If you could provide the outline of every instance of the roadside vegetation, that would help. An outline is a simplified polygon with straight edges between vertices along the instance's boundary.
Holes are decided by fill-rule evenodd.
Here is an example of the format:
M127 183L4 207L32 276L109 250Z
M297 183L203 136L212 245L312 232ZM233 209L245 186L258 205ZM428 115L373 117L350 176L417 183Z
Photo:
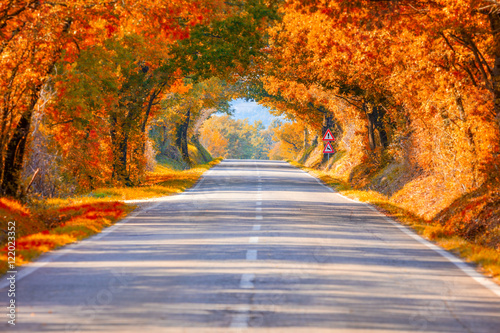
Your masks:
M497 248L500 234L498 228L500 213L500 202L497 188L490 188L486 186L456 200L437 215L431 218L426 218L419 214L415 210L395 201L394 198L376 190L370 189L369 183L362 187L357 187L346 180L335 176L329 168L315 168L307 167L300 163L293 161L289 161L294 165L303 169L321 180L327 185L333 188L339 193L349 198L374 205L379 211L393 218L402 224L409 227L425 238L431 241L463 258L468 262L476 264L481 272L500 284L500 252ZM422 201L415 200L415 206L423 205Z
M210 162L185 170L177 170L165 164L158 164L153 172L148 172L145 180L142 184L131 187L112 187L95 190L85 195L63 198L56 198L41 200L36 200L23 204L16 200L4 198L0 198L0 269L0 275L8 271L8 242L7 233L9 221L15 221L16 229L16 267L34 260L44 253L68 244L87 238L100 232L105 228L112 225L134 210L137 206L120 202L118 200L146 199L171 195L179 193L193 186L205 171L219 163L221 159L217 159Z
M228 115L210 117L200 129L200 141L214 157L218 157L236 159L273 159L272 151L277 142L276 142L273 134L279 123L274 122L267 128L263 125L261 121L256 121L251 125L247 119L234 119Z
M51 233L58 227L80 217L93 227L96 219L102 226L127 213L126 207L101 207L102 216L91 208L97 202L158 196L174 193L190 185L197 176L196 165L208 163L210 155L200 141L216 156L291 159L318 171L347 195L374 202L404 219L414 217L414 226L425 235L481 264L488 273L498 277L497 265L500 248L500 70L500 2L491 0L326 1L208 0L165 1L149 0L100 1L92 0L66 1L13 0L0 4L0 188L5 215L31 221L19 231ZM229 120L231 99L252 99L288 121L277 124L270 130ZM337 152L328 158L323 155L322 137L329 128L335 137L333 147ZM63 210L68 205L76 205L69 220ZM162 170L157 164L168 164L178 172ZM77 230L82 223L75 221L70 227Z

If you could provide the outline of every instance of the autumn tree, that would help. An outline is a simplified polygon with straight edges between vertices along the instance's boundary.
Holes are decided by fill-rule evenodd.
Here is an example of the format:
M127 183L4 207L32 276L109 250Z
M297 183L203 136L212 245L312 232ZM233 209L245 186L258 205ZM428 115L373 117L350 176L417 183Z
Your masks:
M232 112L229 102L233 97L235 93L234 89L223 81L216 78L212 78L201 82L193 83L188 79L180 83L179 90L172 92L162 101L162 109L159 114L153 125L153 129L157 135L157 143L161 146L169 145L172 141L180 152L185 162L190 166L191 163L188 146L190 142L197 143L200 128L205 120L209 118L214 112L221 112L229 114Z
M245 0L243 1L229 2L228 15L212 20L208 25L199 25L193 28L189 37L178 42L178 46L171 51L181 69L194 80L202 80L214 76L229 81L235 82L243 79L247 80L259 73L259 58L263 56L267 41L267 30L278 17L277 12L279 1Z
M497 150L494 136L498 136L494 108L495 93L492 87L494 56L493 38L496 33L491 27L492 18L499 13L489 1L366 1L354 2L336 1L323 2L289 1L283 6L283 20L272 29L267 75L264 79L266 90L275 96L278 92L289 102L299 101L303 104L315 94L316 102L334 113L336 120L343 119L346 107L355 111L356 118L346 122L340 120L344 128L356 123L357 133L365 133L366 156L371 156L370 151L387 151L393 156L400 156L416 168L432 169L469 187L477 184L478 166L490 163L492 150L483 149L492 144L493 152ZM450 159L459 164L461 173L449 163Z
M276 119L271 123L270 129L273 134L273 138L275 142L269 154L269 159L295 159L298 155L305 147L305 143L303 135L305 129L303 124L299 122L283 122L282 120Z
M0 120L0 166L1 188L4 194L12 196L17 195L20 182L20 174L23 164L33 111L39 100L41 90L55 70L56 64L60 61L73 62L82 50L125 32L135 32L146 36L163 35L165 41L185 38L189 33L189 27L205 20L206 14L221 6L217 1L194 1L170 2L141 0L137 1L111 1L107 2L91 0L65 1L57 2L22 0L17 0L0 3L0 52L2 56L0 62L0 92L2 96Z
M268 154L273 144L272 132L264 127L260 121L250 124L247 119L234 119L229 115L214 115L205 122L200 130L200 140L207 148L213 156L218 157L241 159L269 159Z
M58 138L54 143L63 152L65 161L69 164L65 169L74 170L72 178L80 180L87 184L103 185L103 180L124 184L136 182L144 164L143 158L147 139L146 127L149 118L169 84L175 82L175 74L159 45L151 44L151 39L146 43L143 37L130 34L121 38L110 39L101 45L97 45L81 52L77 60L70 66L61 66L51 84L58 93L58 102L54 101L47 112L46 124ZM93 141L97 144L96 149L84 146ZM73 135L64 138L69 132ZM83 181L87 176L90 181ZM80 147L76 152L75 147Z

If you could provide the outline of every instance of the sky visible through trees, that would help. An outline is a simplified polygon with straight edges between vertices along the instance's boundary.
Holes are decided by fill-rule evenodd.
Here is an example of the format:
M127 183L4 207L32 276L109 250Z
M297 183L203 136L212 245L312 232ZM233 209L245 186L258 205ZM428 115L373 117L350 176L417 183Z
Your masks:
M491 0L319 1L295 0L246 0L236 1L206 0L133 0L114 1L76 0L69 1L13 0L0 3L0 187L2 195L24 200L33 195L43 197L84 193L103 187L131 187L143 184L158 161L178 161L185 169L209 158L205 147L215 156L249 158L292 159L323 170L357 188L375 189L422 217L434 219L462 199L470 203L470 218L442 220L443 229L494 248L499 245L496 236L500 227L497 220L500 167L500 4ZM277 120L255 123L250 115L248 124L232 117L231 101L251 100L268 109ZM322 136L328 128L334 133L336 154L329 161L322 153ZM39 186L28 188L37 170ZM241 154L226 154L230 146Z
M266 128L270 126L273 120L277 118L277 116L271 114L268 109L264 107L253 101L246 101L243 99L238 99L230 102L231 106L235 111L233 115L235 119L248 119L251 124L255 121L262 121L262 123Z

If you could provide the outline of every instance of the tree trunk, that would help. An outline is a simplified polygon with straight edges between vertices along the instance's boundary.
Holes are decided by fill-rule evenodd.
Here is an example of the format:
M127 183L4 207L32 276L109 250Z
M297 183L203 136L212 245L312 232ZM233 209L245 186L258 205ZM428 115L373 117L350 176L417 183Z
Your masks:
M155 89L149 97L148 103L146 107L146 110L144 118L142 122L140 130L142 134L143 138L143 141L140 147L141 147L141 151L140 152L141 156L144 156L146 151L147 135L146 130L149 117L152 107L153 106L156 99L159 94Z
M316 147L317 145L318 147L319 140L319 136L317 135L315 135L312 141L312 145Z
M378 106L372 106L371 112L367 112L368 126L368 136L369 146L372 151L376 149L377 143L375 132L376 130L379 134L380 146L385 149L388 145L388 138L384 126L382 119L383 119L384 113L382 108ZM368 107L369 106L365 106L365 112Z
M20 195L19 191L21 180L21 176L27 140L30 132L32 117L36 105L37 105L44 82L35 84L31 92L30 101L27 109L23 114L15 129L12 137L8 142L3 165L3 175L0 189L3 194L7 196L16 197ZM47 76L52 73L58 60L59 60L63 48L59 47L54 51L53 61L46 69ZM68 18L64 22L62 33L64 36L69 30L73 20Z
M500 129L500 13L494 11L490 13L489 12L488 17L490 22L493 38L493 51L495 59L494 64L493 70L491 76L492 86L494 98L494 108L496 116L496 120Z
M309 147L309 135L307 127L304 127L303 136L303 145L304 153L306 152Z
M112 143L113 151L113 162L112 160L113 173L112 177L119 182L124 184L130 187L131 183L130 178L127 172L127 158L128 140L128 136L125 132L123 126L120 126L117 115L111 115L110 134Z
M27 140L30 132L31 123L33 111L36 105L42 85L40 84L33 88L30 104L26 112L22 116L15 129L13 136L8 143L4 163L4 171L1 188L4 195L12 197L18 197L21 179L21 175Z
M474 135L468 122L468 118L464 108L462 96L458 94L455 94L455 99L459 113L461 122L462 121L465 128L465 132L467 141L471 150L471 155L474 160L472 164L471 164L473 180L473 186L476 187L477 185L477 165L479 165L477 159L477 155L476 144L474 139Z
M369 105L365 103L363 103L363 108L366 115L367 116L368 124L367 128L368 132L368 141L370 150L374 151L376 147L375 134L375 120L374 111L372 108L372 112L368 112Z
M144 85L144 75L148 72L142 66L142 71L138 75L142 83L137 84L133 79L138 77L131 77L127 83L123 85L120 91L121 98L118 104L118 111L112 115L112 135L114 159L113 162L113 178L123 183L127 186L133 185L130 172L126 168L135 163L135 156L144 156L146 140L146 134L145 134L148 118L155 100L160 92L155 90L151 93L147 86ZM132 148L138 134L141 136L138 140L142 140L142 144L136 145L127 158L129 147L129 139L132 143ZM149 95L149 101L144 111L143 102Z
M332 130L335 124L333 119L333 115L325 109L324 109L323 113L322 130L321 136L323 137L328 129Z
M176 138L176 144L177 146L180 150L183 158L185 162L189 165L191 165L191 162L189 157L188 146L188 139L187 137L189 125L190 123L191 109L189 106L188 108L185 120L181 123L177 129Z

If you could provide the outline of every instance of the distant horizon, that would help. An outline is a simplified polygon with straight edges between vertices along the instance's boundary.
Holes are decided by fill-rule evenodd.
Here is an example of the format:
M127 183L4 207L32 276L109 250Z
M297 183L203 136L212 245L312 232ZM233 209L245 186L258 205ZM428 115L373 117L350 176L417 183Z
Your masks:
M231 101L230 104L235 111L232 117L235 119L248 119L249 123L253 124L256 121L260 120L265 127L268 128L273 120L278 118L281 119L283 118L272 115L269 111L269 109L261 105L254 101L247 101L244 99L240 98Z

